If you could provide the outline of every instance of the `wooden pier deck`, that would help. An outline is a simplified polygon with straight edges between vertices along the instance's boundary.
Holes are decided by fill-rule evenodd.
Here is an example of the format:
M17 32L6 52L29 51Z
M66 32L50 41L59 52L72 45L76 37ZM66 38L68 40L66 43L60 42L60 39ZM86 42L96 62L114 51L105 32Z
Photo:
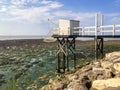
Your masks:
M97 57L99 56L103 57L103 50L104 42L104 38L120 38L120 24L107 25L103 25L103 16L101 16L101 21L99 24L98 20L99 22L98 17L98 13L95 18L95 26L91 26L75 27L68 27L65 25L64 24L66 23L62 23L62 27L59 27L63 29L61 30L57 30L57 33L53 33L52 37L57 39L58 45L58 49L57 54L58 58L57 63L57 71L60 72L61 72L61 69L63 69L64 73L66 69L69 70L69 62L68 58L69 53L73 53L72 54L74 57L74 69L76 66L76 60L75 49L76 43L75 45L76 38L93 38L95 42L95 59L99 58Z
M75 45L76 38L94 38L95 44L95 58L96 60L99 56L103 57L103 52L104 54L103 50L104 44L104 38L120 38L120 35L113 35L115 36L111 35L96 35L98 36L92 35L83 35L85 36L81 35L53 35L52 37L56 38L58 43L58 47L57 56L58 57L57 64L57 72L59 73L61 72L61 68L64 73L67 69L69 72L69 57L68 57L70 52L71 52L74 58L74 68L76 68L76 56L75 49L76 43Z

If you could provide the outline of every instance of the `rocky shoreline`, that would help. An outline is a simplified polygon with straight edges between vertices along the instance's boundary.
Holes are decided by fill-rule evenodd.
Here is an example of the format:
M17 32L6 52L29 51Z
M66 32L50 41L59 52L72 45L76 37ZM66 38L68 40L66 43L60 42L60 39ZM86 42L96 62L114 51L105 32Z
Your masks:
M49 81L48 85L42 87L40 90L120 90L120 52L111 52L113 53L108 53L106 54L104 59L100 60L94 61L83 67L77 70L75 73L63 75L64 76L58 76L57 78L51 79Z

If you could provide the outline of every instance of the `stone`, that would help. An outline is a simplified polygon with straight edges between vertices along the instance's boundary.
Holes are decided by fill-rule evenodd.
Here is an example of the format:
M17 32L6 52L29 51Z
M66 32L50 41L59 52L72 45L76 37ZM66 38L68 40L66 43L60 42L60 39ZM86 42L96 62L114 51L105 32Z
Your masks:
M116 88L120 87L120 78L111 78L113 79L101 80L97 80L93 81L92 86L93 89L98 90L110 90L106 88L112 88L110 87L115 88ZM113 88L113 90L114 90L114 89Z
M80 84L79 81L73 81L75 82L70 82L70 83L67 88L67 90L88 90L86 86L84 85L86 84Z
M91 70L92 70L93 65L92 67L92 65L88 65L84 67L81 69L81 73L82 71L87 72Z
M97 68L101 67L101 63L98 61L94 61L93 64L93 66Z
M120 58L116 58L118 59L115 59L111 62L116 63L120 62Z
M96 80L98 75L96 74L98 73L92 72L91 72L87 75L90 81Z
M101 68L97 68L93 67L92 70L92 72L94 72L98 74L103 74L105 70L106 69Z
M82 67L74 73L65 75L65 77L60 79L60 80L57 81L53 79L50 79L49 83L46 87L45 86L43 90L120 90L120 52L112 52L114 53L110 53L106 54L106 55L105 59L101 60L94 61L89 64L86 64L88 65Z
M106 69L104 75L105 78L103 79L113 78L114 76L111 70L110 69Z
M49 82L51 84L55 81L52 79L50 79Z
M113 67L117 73L120 73L120 63L115 63L113 66Z
M55 90L59 90L63 88L64 84L60 82L56 81L55 80L52 84L52 89Z
M80 77L76 74L69 74L71 75L67 76L68 80L71 81L76 80Z
M27 90L33 90L37 89L37 85L33 84L31 85L28 87L27 86Z
M107 53L105 56L105 59L108 60L114 60L118 58L120 58L120 51L118 52Z
M109 68L114 64L112 62L108 61L101 61L101 67L105 69Z
M64 77L64 80L60 81L62 80L58 80L50 79L49 82L49 86L45 86L42 90L63 90L63 88L66 88L68 83L66 79Z

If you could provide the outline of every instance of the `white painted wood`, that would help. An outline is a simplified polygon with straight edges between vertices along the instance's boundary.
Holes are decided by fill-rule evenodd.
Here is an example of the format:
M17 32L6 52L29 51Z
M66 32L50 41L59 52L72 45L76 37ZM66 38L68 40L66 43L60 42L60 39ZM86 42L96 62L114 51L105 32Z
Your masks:
M78 35L80 34L73 31L78 31L79 33L79 29L75 29L74 27L79 27L79 21L73 20L68 20L60 19L59 22L59 31L60 33L58 34L63 35ZM73 28L74 28L74 29L73 30Z
M101 26L103 26L104 22L103 21L104 17L105 16L101 15ZM105 28L101 28L101 35L104 35L104 31L103 33L104 29Z
M120 30L115 30L115 32L120 32Z
M98 32L97 34L98 30L98 14L96 14L95 19L95 36L97 36Z
M115 23L113 26L113 37L115 34Z
M81 36L88 35L92 35L90 34L93 33L95 34L92 34L93 35L97 36L98 35L109 35L106 33L112 33L110 34L114 36L117 32L120 32L120 24L106 25L102 25L104 24L103 20L104 16L102 14L101 17L101 25L98 25L98 14L96 14L95 19L95 26L87 26L79 27L79 21L73 20L66 20L60 19L59 22L59 29L54 33L52 34L63 35L83 35Z

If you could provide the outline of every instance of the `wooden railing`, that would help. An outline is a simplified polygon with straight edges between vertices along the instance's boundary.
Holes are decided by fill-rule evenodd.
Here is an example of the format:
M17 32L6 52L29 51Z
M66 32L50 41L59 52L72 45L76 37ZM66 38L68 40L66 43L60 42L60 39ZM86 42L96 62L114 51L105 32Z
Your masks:
M120 33L120 25L118 24L119 25L116 24L112 24L114 25L109 25L99 26L95 26L81 27L74 27L73 30L73 34L75 29L79 29L79 32L77 32L78 33L80 34L78 35L96 35L94 36L101 35L111 35L115 36L117 34L115 33ZM76 34L76 30L75 32Z

